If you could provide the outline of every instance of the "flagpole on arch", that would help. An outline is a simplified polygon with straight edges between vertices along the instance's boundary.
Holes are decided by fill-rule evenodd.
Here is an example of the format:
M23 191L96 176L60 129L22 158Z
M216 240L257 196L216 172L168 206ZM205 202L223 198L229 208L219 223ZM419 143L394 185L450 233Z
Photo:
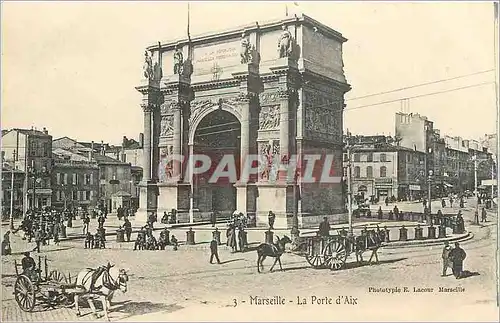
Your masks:
M188 0L187 5L187 36L189 41L191 40L190 35L190 3Z

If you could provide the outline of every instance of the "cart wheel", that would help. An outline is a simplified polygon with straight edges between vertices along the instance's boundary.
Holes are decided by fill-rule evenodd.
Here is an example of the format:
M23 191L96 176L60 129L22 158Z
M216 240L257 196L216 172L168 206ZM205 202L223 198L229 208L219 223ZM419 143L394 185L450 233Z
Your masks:
M59 270L54 270L52 271L51 271L49 276L49 280L52 281L60 283L67 283L67 279L64 273L57 271Z
M336 239L329 242L324 251L325 265L332 270L338 270L342 268L345 264L347 256L346 243L346 239L340 238L342 239Z
M324 259L323 255L306 255L306 259L309 264L314 268L320 268L322 267L324 263Z
M23 311L27 312L31 312L35 305L35 288L32 282L28 277L24 275L20 275L16 280L14 287L14 291L15 299L18 305Z

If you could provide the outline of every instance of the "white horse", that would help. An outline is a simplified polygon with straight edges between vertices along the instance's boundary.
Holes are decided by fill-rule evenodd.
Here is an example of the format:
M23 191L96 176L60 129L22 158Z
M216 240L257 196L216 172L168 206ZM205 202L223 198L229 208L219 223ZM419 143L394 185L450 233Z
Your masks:
M92 299L99 298L101 303L106 320L109 321L108 312L111 305L111 300L115 291L120 289L124 294L127 290L128 275L124 269L119 269L108 263L108 265L93 269L88 268L83 270L78 274L75 287L81 291L75 293L74 305L77 317L81 315L79 308L79 297L86 298L88 303L91 308L93 313L97 318L101 317L97 312Z

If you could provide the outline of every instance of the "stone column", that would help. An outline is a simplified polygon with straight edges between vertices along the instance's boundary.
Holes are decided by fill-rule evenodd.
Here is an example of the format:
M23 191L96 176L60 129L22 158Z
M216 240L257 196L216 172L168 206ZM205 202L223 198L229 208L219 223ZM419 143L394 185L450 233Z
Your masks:
M289 127L289 96L287 90L280 91L280 152L280 160L284 157L289 155L289 142L290 138Z
M179 102L173 106L173 112L174 116L173 125L173 156L180 156L182 153L182 145L181 141L182 125L182 113L181 115L182 107L181 102ZM173 173L174 177L178 182L181 178L181 162L175 159L174 158L173 165Z
M153 110L150 104L143 104L142 107L144 111L144 132L143 155L143 182L148 182L151 178L151 149L152 117L152 112Z
M245 164L246 159L247 159L250 152L250 110L250 101L248 97L240 98L241 117L241 136L240 143L241 141L240 154L240 170L242 171ZM241 171L240 176L242 173Z

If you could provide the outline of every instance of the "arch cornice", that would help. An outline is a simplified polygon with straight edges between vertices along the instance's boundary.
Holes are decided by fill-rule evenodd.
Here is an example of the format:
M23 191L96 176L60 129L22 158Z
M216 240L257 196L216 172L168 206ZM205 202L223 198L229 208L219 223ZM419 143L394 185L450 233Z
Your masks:
M233 115L241 124L242 118L240 106L240 103L237 98L222 98L217 101L209 99L191 102L191 116L189 119L189 127L188 144L191 145L194 143L194 138L196 130L200 122L208 115L213 112L218 110L222 110L227 112Z

